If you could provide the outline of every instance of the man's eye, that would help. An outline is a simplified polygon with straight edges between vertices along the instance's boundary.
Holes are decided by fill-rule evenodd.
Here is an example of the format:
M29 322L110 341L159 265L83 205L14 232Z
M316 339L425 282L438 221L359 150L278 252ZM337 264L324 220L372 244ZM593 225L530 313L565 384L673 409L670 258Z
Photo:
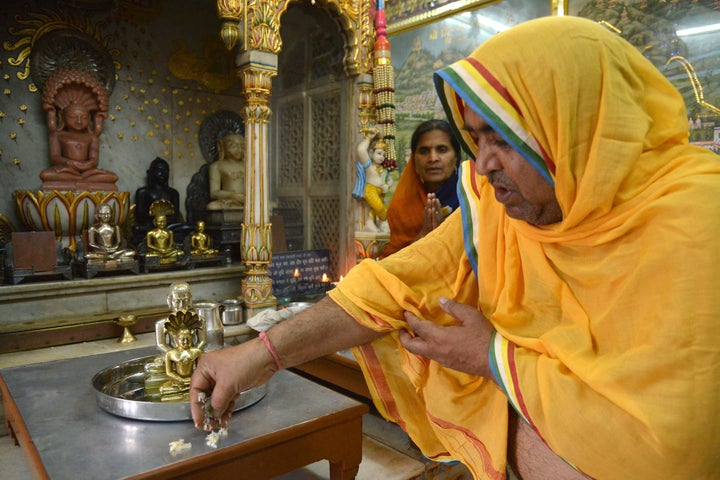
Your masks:
M502 148L508 147L510 145L499 135L496 134L491 137L491 143L496 146Z

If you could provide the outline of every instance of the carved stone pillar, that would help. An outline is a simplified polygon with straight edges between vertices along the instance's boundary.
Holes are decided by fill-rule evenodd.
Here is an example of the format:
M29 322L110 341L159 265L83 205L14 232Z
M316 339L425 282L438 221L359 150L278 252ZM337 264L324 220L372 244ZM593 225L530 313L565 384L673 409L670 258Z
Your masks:
M240 249L242 260L246 267L246 276L242 281L242 294L249 317L262 310L276 305L276 299L272 293L272 284L269 274L269 265L272 259L271 226L269 222L268 168L269 128L271 113L269 102L272 87L271 80L277 73L277 55L250 49L239 56L238 69L246 102L244 113L245 120L246 154L246 197Z

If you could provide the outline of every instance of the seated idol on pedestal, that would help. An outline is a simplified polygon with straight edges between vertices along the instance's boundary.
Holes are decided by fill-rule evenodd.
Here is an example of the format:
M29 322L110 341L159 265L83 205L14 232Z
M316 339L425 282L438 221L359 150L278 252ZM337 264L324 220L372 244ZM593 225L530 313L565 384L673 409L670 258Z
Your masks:
M161 265L175 263L179 256L183 255L183 251L177 248L173 232L167 228L167 216L172 214L174 210L169 201L165 200L158 200L150 206L150 213L154 218L154 224L155 228L151 230L146 234L145 243L147 250L146 257L150 258L157 257Z
M42 98L42 105L46 115L49 133L48 140L51 166L40 173L40 177L43 181L41 190L80 191L116 191L117 174L97 168L99 161L99 139L108 110L108 93L104 86L91 74L71 68L61 68L51 75L44 86Z
M209 188L211 201L207 205L208 210L238 209L243 207L245 202L245 139L242 134L232 132L218 138L217 143L218 160L210 164L208 172L209 178Z
M212 241L209 235L205 231L205 221L198 221L196 224L196 228L191 237L191 255L194 257L211 257L218 254L218 250L212 248Z
M131 249L122 248L122 238L119 227L111 223L112 215L112 210L109 204L102 204L97 207L95 217L97 222L88 229L88 242L89 250L84 256L88 264L97 264L102 265L109 261L130 262L134 257L136 252Z
M162 401L176 401L185 400L189 389L190 379L199 359L203 352L203 342L195 346L193 339L197 337L195 332L203 329L202 321L193 309L188 310L180 310L169 315L164 325L166 331L172 336L175 347L167 350L164 357L165 373L169 379L159 388Z

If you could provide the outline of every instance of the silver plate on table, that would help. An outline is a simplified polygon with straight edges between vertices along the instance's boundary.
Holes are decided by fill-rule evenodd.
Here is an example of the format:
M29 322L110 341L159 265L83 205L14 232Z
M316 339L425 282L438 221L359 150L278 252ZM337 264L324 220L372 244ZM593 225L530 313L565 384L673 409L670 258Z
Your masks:
M145 391L145 365L155 359L158 355L153 355L145 357L136 358L102 370L93 377L91 382L96 394L97 403L103 410L116 415L128 418L153 421L175 421L191 419L190 403L181 401L173 402L165 402L149 399ZM243 392L235 405L235 411L251 406L263 398L267 392L267 385L265 384Z

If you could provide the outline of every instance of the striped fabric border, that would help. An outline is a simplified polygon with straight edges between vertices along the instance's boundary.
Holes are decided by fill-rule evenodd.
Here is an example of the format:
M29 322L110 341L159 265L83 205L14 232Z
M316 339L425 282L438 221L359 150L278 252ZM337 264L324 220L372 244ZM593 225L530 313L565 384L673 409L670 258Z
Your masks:
M512 406L525 421L532 425L520 391L518 381L514 355L515 345L510 342L497 332L494 332L490 344L489 361L490 367L498 383L508 398Z
M514 100L493 75L478 62L471 58L466 58L436 72L434 78L437 91L447 116L469 155L474 158L477 150L477 145L468 133L460 127L464 125L463 112L463 103L467 104L476 112L538 171L545 178L554 186L554 163L531 133Z
M478 246L476 225L479 225L478 211L476 199L480 198L477 182L477 176L474 171L474 161L467 160L462 163L459 170L459 180L457 186L457 191L461 212L463 227L464 246L467 257L477 278L478 273L478 254L476 244Z

